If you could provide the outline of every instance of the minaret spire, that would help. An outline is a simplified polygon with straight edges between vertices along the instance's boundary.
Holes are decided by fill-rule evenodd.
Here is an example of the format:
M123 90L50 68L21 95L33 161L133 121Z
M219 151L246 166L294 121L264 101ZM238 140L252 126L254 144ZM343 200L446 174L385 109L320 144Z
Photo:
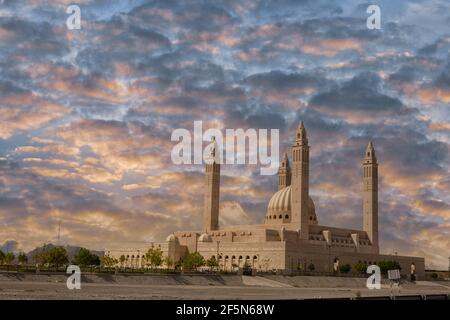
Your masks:
M301 121L297 129L296 134L295 142L302 142L306 144L307 146L308 142L306 129L303 122L303 121Z
M367 234L372 244L373 249L373 253L379 253L378 226L378 165L373 144L371 140L366 149L363 161L363 229Z
M205 175L205 196L204 201L203 224L203 228L206 233L212 230L218 230L219 226L219 207L220 185L220 163L216 159L217 145L215 141L215 137L212 137L208 158L204 160L206 161Z
M375 150L372 141L369 141L369 143L366 149L365 158L374 159L376 162Z
M278 172L278 190L280 190L290 185L291 185L291 171L288 156L286 151L284 155L283 159L280 164L280 166Z
M309 215L308 211L309 195L309 148L306 129L302 121L297 128L293 146L292 147L292 167L291 190L291 209L292 223L296 224L296 228L300 228L300 235L301 239L305 240L309 239Z

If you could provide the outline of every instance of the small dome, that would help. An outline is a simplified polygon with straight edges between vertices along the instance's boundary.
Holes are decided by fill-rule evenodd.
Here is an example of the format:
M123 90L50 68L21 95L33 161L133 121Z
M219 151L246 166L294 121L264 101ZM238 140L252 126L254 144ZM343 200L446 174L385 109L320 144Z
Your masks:
M201 235L198 240L200 242L212 242L212 239L210 235L206 233L205 233Z
M271 198L268 205L267 209L266 222L274 222L273 220L277 221L290 222L291 218L291 186L288 186L276 192ZM317 224L317 219L315 210L315 206L313 200L309 197L308 205L309 223L312 224Z
M169 235L166 239L166 242L174 242L178 240L176 236L173 234Z

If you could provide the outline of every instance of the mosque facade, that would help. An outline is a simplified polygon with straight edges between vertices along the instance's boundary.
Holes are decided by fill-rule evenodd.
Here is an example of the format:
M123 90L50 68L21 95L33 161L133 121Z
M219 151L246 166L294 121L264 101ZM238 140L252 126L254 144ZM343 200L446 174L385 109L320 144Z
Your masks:
M358 262L364 262L370 265L385 260L395 260L401 265L401 274L408 274L413 262L418 276L425 274L424 258L393 255L380 254L378 223L378 164L373 143L369 142L362 161L362 176L363 182L362 199L363 203L362 222L362 230L358 230L326 226L319 223L314 202L309 194L309 158L310 148L305 126L301 123L297 128L291 150L290 160L285 152L278 171L278 189L269 200L265 217L262 224L219 227L220 164L213 161L207 164L205 170L205 190L203 212L203 230L177 231L167 237L165 242L151 244L160 248L167 257L175 263L181 260L189 253L198 252L206 259L213 257L218 261L220 270L233 271L246 265L260 271L275 270L289 275L299 270L307 271L313 269L320 272L331 272L336 268L336 264L353 266ZM138 268L145 266L144 254L149 248L149 244L138 248L107 249L105 253L118 259L123 255L126 259L126 266Z

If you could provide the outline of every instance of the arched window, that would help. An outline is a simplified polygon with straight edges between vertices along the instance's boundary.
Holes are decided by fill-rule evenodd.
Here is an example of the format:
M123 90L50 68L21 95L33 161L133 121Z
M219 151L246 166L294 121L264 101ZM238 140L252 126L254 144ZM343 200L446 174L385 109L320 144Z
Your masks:
M280 213L279 218L280 219L282 219L282 215Z
M289 217L289 215L287 213L285 216L285 219L288 219Z

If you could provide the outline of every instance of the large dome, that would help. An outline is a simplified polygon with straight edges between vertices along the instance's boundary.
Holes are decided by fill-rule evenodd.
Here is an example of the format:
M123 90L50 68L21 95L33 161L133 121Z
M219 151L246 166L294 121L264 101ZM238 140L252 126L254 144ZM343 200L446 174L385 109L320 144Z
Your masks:
M268 205L266 219L266 223L273 222L271 223L287 222L291 222L291 186L288 186L276 192L271 198ZM310 224L317 224L317 219L315 211L315 206L313 200L309 197L308 207L309 219Z

